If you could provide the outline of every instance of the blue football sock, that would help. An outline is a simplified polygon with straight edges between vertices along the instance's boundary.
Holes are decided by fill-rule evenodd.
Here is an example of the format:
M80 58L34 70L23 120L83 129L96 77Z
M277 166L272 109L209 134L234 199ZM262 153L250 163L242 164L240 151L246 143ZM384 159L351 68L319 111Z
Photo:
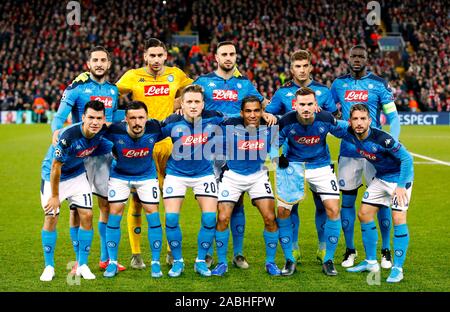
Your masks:
M73 248L76 256L76 261L78 261L79 248L79 244L78 237L79 226L75 227L70 227L70 236L72 243Z
M324 232L325 226L327 219L326 211L323 205L323 203L320 197L321 196L316 193L312 192L313 193L313 197L316 209L315 214L315 222L319 243L325 243L325 237Z
M393 241L394 249L394 267L398 267L402 268L405 260L408 247L410 238L407 223L399 225L394 225L394 237Z
M155 212L150 214L146 214L146 218L148 223L148 240L150 245L151 251L151 255L152 261L159 261L161 252L162 242L162 229L160 219L159 212Z
M293 249L297 249L299 248L298 243L298 238L300 225L300 221L298 211L298 204L294 204L292 208L290 216L291 221L292 233L292 247Z
M365 223L361 223L362 236L362 240L364 245L366 256L366 260L377 260L376 255L376 250L378 238L378 233L375 222L371 221L372 222Z
M118 248L120 243L121 235L121 231L120 227L122 216L118 215L110 214L108 220L105 232L105 237L107 244L107 249L110 261L118 261Z
M243 255L243 244L245 228L246 221L244 211L244 207L245 206L242 205L234 207L230 220L230 224L233 240L233 252L235 256L239 254Z
M326 239L326 253L324 258L324 262L327 262L329 260L333 260L339 239L341 226L341 220L339 219L335 220L327 219L325 226L324 235Z
M57 234L56 230L54 231L47 231L43 229L42 228L41 235L42 243L44 256L45 266L49 265L53 267L55 266L54 259L54 253L56 244Z
M356 217L355 203L357 196L357 190L350 192L343 192L342 195L341 221L347 248L351 249L355 249L354 240L354 225Z
M295 262L292 251L292 236L291 221L289 217L285 219L283 219L277 218L277 221L279 229L279 238L282 249L286 260L290 260L293 262Z
M228 227L226 230L222 231L217 231L216 229L215 236L216 246L217 250L218 262L221 263L227 263L227 251L230 231Z
M216 212L202 212L201 221L201 227L199 232L197 241L198 245L198 252L197 259L205 259L207 252L212 244L215 235L216 219Z
M264 229L263 235L265 243L266 255L266 263L272 262L271 263L275 262L275 259L278 242L279 234L279 230L278 230L274 232L269 232L265 230Z
M93 238L93 233L94 233L93 229L89 230L86 230L80 227L78 235L79 245L79 261L78 265L81 266L85 264L87 265L88 263L88 258L90 251Z
M98 228L100 239L100 261L105 262L103 261L107 261L109 259L107 246L106 243L106 225L108 224L100 221L98 223Z
M182 257L182 234L181 229L179 225L179 213L166 213L166 237L174 258L174 260L180 260Z
M382 238L382 249L390 249L390 236L391 230L392 216L390 207L385 206L381 206L379 210L377 215L378 217L378 223L379 225Z

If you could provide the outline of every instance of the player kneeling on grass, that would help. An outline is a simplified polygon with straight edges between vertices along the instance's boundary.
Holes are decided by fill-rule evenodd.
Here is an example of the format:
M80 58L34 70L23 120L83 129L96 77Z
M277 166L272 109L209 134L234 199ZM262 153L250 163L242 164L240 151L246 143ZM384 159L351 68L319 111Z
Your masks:
M263 110L261 101L256 96L250 96L243 99L241 106L241 117L231 118L222 124L225 132L224 143L226 151L226 165L223 170L219 183L218 218L215 235L218 258L218 264L212 271L212 275L222 276L228 271L227 251L229 236L229 225L232 212L243 193L247 192L263 217L265 228L263 233L266 249L266 271L271 275L280 275L281 272L275 263L275 258L279 235L278 228L275 218L275 202L267 170L264 166L264 162L270 149L273 140L279 139L273 134L274 128L266 126L262 118Z
M77 256L78 264L76 275L81 276L85 279L95 279L95 275L90 270L88 266L88 258L93 236L92 221L93 217L92 210L92 196L91 187L87 179L85 166L83 160L95 152L101 143L105 130L105 111L104 104L99 101L91 101L86 103L82 117L82 121L61 130L56 146L51 145L43 162L42 167L41 203L45 213L44 225L42 231L42 241L45 264L45 269L40 277L40 281L51 281L55 275L54 266L54 256L57 234L56 228L61 202L66 199L69 201L70 209L76 209L80 218L80 226L77 237L78 247L78 252Z
M179 223L179 214L187 188L192 188L202 212L201 221L201 226L198 236L198 251L195 263L194 270L203 276L211 276L211 272L208 268L205 261L206 254L212 243L215 234L217 203L217 186L211 161L215 143L214 138L219 124L224 120L223 114L215 111L204 111L204 97L203 88L198 85L191 85L182 90L182 109L183 115L173 114L161 123L163 134L171 137L174 147L167 164L163 190L164 205L166 214L166 236L174 258L173 264L168 274L171 278L180 276L184 269L184 261L182 257L182 235Z
M392 283L399 282L403 279L403 267L409 242L409 233L406 221L408 206L411 196L413 180L413 159L405 147L384 131L370 127L371 120L367 106L363 104L354 104L350 110L350 118L351 128L344 139L354 144L361 155L367 159L376 168L376 174L374 179L368 187L362 199L362 206L358 213L358 217L361 223L362 237L367 259L353 267L346 270L350 272L361 272L365 271L378 272L380 268L376 256L376 250L378 238L378 233L374 219L375 215L380 207L391 205L394 225L394 263L387 281Z
M118 272L118 251L121 235L120 225L124 208L130 194L131 187L135 189L145 211L148 224L148 238L152 255L151 276L157 278L162 276L160 265L160 256L162 241L162 231L158 209L160 196L156 170L152 155L155 143L162 139L161 127L158 121L151 119L147 121L147 107L143 102L134 101L127 104L125 122L113 123L104 136L113 143L112 151L115 158L112 165L108 187L108 199L110 206L110 213L106 230L106 239L110 261L104 273L104 277L114 277Z
M324 233L326 241L326 252L322 269L325 274L329 276L338 275L333 262L335 252L340 234L340 227L339 190L336 177L330 165L330 155L326 140L327 134L330 133L338 137L345 136L347 127L347 122L337 120L331 113L324 111L315 114L317 103L314 90L302 86L295 94L295 111L288 113L281 118L279 124L279 143L281 147L286 141L288 148L286 156L282 155L279 160L279 167L277 171L277 198L292 198L291 193L295 194L298 188L304 184L304 178L308 183L311 190L319 195L326 210L327 220L325 224ZM292 275L296 269L296 265L292 251L292 233L290 217L291 203L299 200L297 197L290 200L278 201L278 222L280 237L280 242L287 261L281 275ZM286 183L279 185L279 177L282 173L286 178ZM304 176L296 178L300 172L304 170Z

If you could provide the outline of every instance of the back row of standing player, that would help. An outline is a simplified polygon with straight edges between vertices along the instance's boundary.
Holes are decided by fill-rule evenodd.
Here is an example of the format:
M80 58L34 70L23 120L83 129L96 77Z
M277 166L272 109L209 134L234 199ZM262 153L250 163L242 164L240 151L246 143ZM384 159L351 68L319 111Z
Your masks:
M123 94L131 92L133 99L146 101L149 116L161 120L171 113L179 105L171 105L177 91L192 82L186 75L176 68L164 67L164 62L167 57L167 50L159 40L151 39L147 43L144 57L147 67L128 71L117 83L118 91L113 85L102 83L108 68L109 56L105 53L108 59L102 65L101 58L90 57L91 77L86 81L72 84L65 93L54 126L59 121L59 126L55 126L53 130L60 128L71 109L75 120L86 101L86 97L99 99L104 101L109 122L112 116L109 112L116 107L118 93ZM291 71L293 79L277 91L266 109L265 119L270 122L273 117L269 113L280 115L292 110L296 91L300 86L308 86L314 90L319 106L337 115L338 113L335 103L340 103L344 119L349 119L349 107L354 103L367 103L375 127L379 127L379 114L383 109L390 121L394 138L398 138L399 124L391 92L384 80L366 71L367 53L364 47L356 46L350 52L349 64L351 74L338 78L333 84L331 92L324 86L309 79L312 68L310 54L306 51L298 51L292 54L291 63ZM218 110L230 116L238 114L240 110L240 103L245 96L254 95L263 100L250 81L236 72L236 49L230 41L218 44L216 56L218 67L215 72L199 77L195 83L202 85L205 91L205 108L209 110ZM369 166L350 144L342 143L339 164L339 185L343 193L342 223L347 245L347 251L343 262L343 266L352 266L356 254L353 243L353 225L355 217L354 203L357 191L360 186L363 168ZM236 204L231 221L231 231L233 235L234 255L233 264L246 269L248 265L242 251L245 220L241 204ZM318 254L323 261L325 246L323 231L326 215L320 200L315 200L317 205L316 222L320 244ZM136 222L129 230L133 253L132 265L142 269L143 263L140 255L139 244L133 244L133 237L140 237L140 224ZM165 164L171 150L170 141L166 141L166 148L158 149L155 145L154 155L161 183ZM389 246L390 236L390 209L379 209L386 215L379 217L383 237L383 247ZM102 247L101 265L107 263L108 259L104 226L107 218L102 213L99 225ZM294 226L294 252L298 247L297 242L298 232L298 214L293 213L290 217ZM135 209L129 209L129 221L139 221ZM390 258L389 248L384 248L383 259L389 266ZM108 191L99 192L94 190L105 203ZM77 245L77 232L71 240ZM77 224L72 221L71 235ZM107 203L99 207L107 207ZM111 93L105 95L100 92ZM366 180L369 175L366 171Z

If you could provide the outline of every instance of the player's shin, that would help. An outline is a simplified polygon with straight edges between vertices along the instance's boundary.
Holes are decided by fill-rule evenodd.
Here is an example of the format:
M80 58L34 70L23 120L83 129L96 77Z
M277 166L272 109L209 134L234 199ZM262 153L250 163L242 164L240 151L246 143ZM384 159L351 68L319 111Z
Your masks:
M245 227L246 222L245 218L244 209L243 203L240 204L238 203L233 210L230 220L230 224L233 240L233 250L234 256L239 255L237 254L243 255L243 246Z
M298 210L298 204L295 204L292 208L290 218L291 218L292 228L292 245L293 249L298 250L299 248L298 243L298 239L300 224L300 222Z
M106 231L107 223L100 221L98 223L98 228L100 240L100 261L103 262L107 261L109 259L107 246L106 241L107 243L106 236Z
M378 238L378 233L375 222L371 221L366 223L361 222L362 239L365 250L366 256L366 260L372 261L376 261L376 250Z
M128 231L130 243L131 251L132 249L132 254L141 254L141 249L140 247L141 243L141 233L142 219L141 215L142 209L140 202L136 203L138 200L136 192L131 194L133 194L133 198L130 202L127 215Z
M230 232L228 226L224 231L220 231L216 229L215 234L216 247L217 249L218 262L227 264L227 252L228 248L229 236Z
M290 260L293 262L295 261L293 256L292 245L292 236L291 221L289 216L282 218L280 216L277 218L277 222L279 230L279 238L282 249L286 260Z
M333 220L329 218L328 218L325 225L324 234L326 242L326 252L325 257L323 262L325 263L329 260L333 260L339 239L340 236L341 222L340 218Z
M406 223L402 224L394 225L394 237L393 241L394 253L394 267L402 268L405 260L408 247L410 238L409 233L408 227Z
M357 196L357 190L353 190L351 191L342 191L341 219L342 227L344 233L346 244L347 249L355 249L354 240L354 225L356 217L355 203Z
M57 230L49 231L42 229L41 234L42 243L43 251L44 255L45 267L49 266L49 265L53 267L55 266L54 261L54 253L56 244L57 234Z
M182 233L179 224L179 213L166 213L166 234L167 240L172 252L173 256L175 260L182 260Z
M153 212L155 213L146 214L146 218L148 223L148 239L152 253L151 257L153 261L160 261L161 248L162 244L162 229L159 214L159 212Z
M212 244L214 237L215 233L216 221L216 212L203 212L201 219L201 227L198 236L198 252L197 259L204 260L207 252Z
M381 206L377 214L379 227L380 227L380 231L382 238L382 249L390 249L390 241L391 237L390 234L391 232L392 216L390 207L385 206Z
M93 233L94 233L93 229L87 230L82 227L79 228L78 234L79 248L78 265L79 267L85 264L87 265L88 263L88 258L90 251L92 243L93 237Z
M72 226L74 227L70 227L70 236L73 248L75 253L76 259L76 261L78 261L79 247L78 234L79 230L79 226Z
M273 231L275 232L270 232L265 229L263 232L264 242L265 240L266 258L266 263L274 263L275 261L276 252L277 248L279 235L279 230Z
M118 249L120 242L121 236L121 232L120 225L122 217L121 215L110 214L107 225L106 230L105 236L107 243L107 247L109 256L111 261L118 261Z

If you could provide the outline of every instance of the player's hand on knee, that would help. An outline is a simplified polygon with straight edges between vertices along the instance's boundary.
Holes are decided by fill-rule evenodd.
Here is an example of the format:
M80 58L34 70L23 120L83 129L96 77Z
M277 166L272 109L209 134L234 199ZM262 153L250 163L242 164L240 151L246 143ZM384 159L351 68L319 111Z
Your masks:
M79 82L83 82L87 81L90 77L90 73L88 72L84 72L80 74L71 82L74 83Z
M59 208L60 204L59 198L56 196L54 196L49 199L46 206L44 208L44 212L47 214L53 213L53 216L56 216L57 210Z
M397 201L398 206L403 207L407 204L407 197L406 188L397 187L394 192L394 196L393 200L395 205L395 201Z

